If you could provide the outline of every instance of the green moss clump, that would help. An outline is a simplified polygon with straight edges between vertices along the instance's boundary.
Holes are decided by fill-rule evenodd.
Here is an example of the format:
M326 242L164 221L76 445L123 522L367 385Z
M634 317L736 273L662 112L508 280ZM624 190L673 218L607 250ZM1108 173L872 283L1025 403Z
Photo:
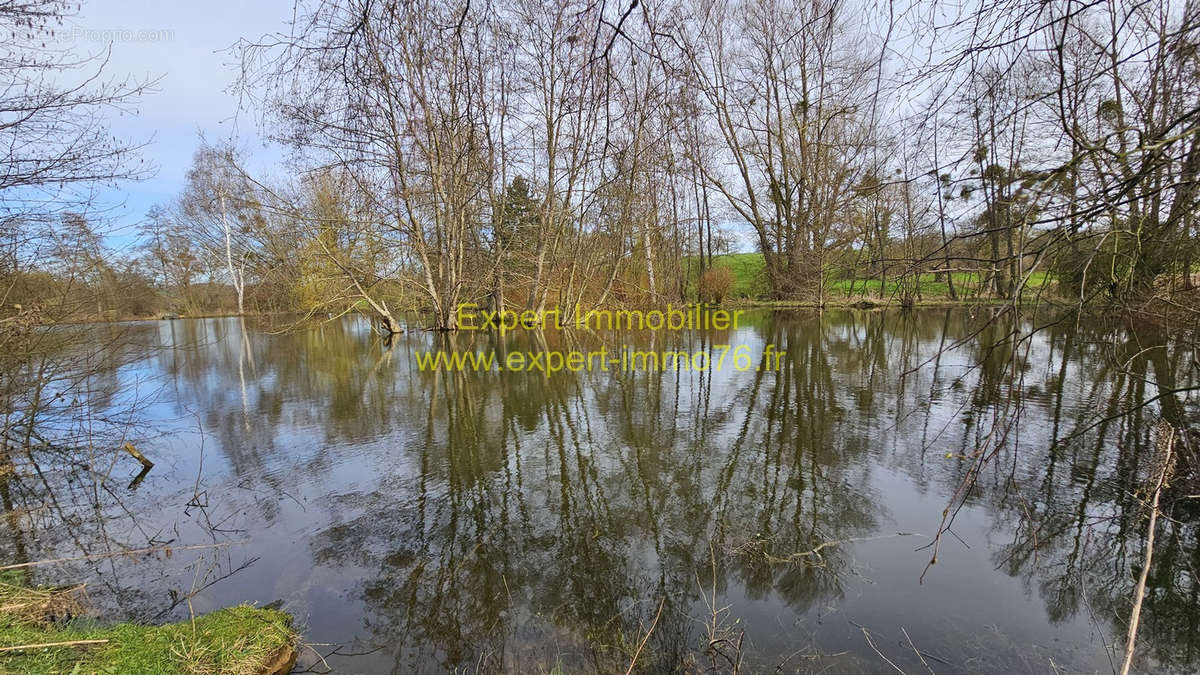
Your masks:
M47 622L37 609L38 602L53 594L49 591L4 585L0 589L0 647L86 640L109 640L102 644L25 649L0 653L0 672L42 673L188 673L203 675L262 673L282 655L290 655L298 639L287 613L243 605L221 610L187 621L159 626L146 626L124 623L108 627L74 618L60 627Z

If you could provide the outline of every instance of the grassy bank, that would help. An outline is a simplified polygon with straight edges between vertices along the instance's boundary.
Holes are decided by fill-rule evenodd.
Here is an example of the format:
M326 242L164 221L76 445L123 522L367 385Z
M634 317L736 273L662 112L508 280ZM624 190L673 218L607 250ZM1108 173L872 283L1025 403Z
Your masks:
M286 673L290 668L297 640L289 615L279 611L240 606L224 609L187 621L159 626L148 626L126 623L105 626L79 617L79 589L52 590L24 587L16 576L0 576L0 672L43 673L144 673L243 674Z
M878 280L855 280L845 279L831 281L827 286L826 293L831 296L840 296L846 298L887 298L898 297L906 291L914 293L921 299L942 300L951 300L950 283L943 275L922 274L914 281L908 279L906 287L896 280L888 280L885 285ZM982 283L979 273L955 273L951 275L957 298L964 300L981 300L980 287ZM1053 282L1053 278L1048 272L1036 272L1031 274L1025 286L1026 292L1034 292L1045 288Z
M876 304L896 304L906 294L911 295L915 305L944 305L967 301L974 303L989 301L990 297L981 292L982 280L980 273L960 272L951 274L949 282L944 275L922 274L916 279L907 279L903 286L898 279L890 279L885 282L875 279L830 279L826 281L824 303L828 305L852 305L865 301ZM766 280L764 259L761 253L734 253L714 257L714 265L728 267L733 274L734 283L727 299L735 304L750 306L769 306L792 307L817 306L814 301L777 301L769 299L769 287ZM1034 272L1028 280L1025 289L1026 293L1033 294L1052 289L1055 279L1049 272ZM694 293L697 271L694 267L692 277L689 281L689 292ZM950 292L950 280L954 284L955 293L952 297Z

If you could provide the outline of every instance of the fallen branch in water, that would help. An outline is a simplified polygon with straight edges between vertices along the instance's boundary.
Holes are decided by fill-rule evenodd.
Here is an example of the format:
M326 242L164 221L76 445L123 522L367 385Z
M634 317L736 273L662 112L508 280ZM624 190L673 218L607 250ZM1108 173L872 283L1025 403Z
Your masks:
M709 544L712 575L711 597L701 584L698 572L696 576L697 585L704 602L710 611L710 619L706 622L707 636L707 651L712 661L712 671L717 672L728 672L732 675L739 675L742 658L742 646L745 634L744 630L738 632L736 642L733 640L734 632L733 627L725 624L731 605L717 606L717 563L713 543L710 538ZM722 671L715 660L718 655L728 663L730 670ZM732 655L726 653L726 645L733 650Z
M42 643L21 645L5 647L0 647L0 653L6 653L16 651L26 651L36 649L59 647L69 647L102 644L108 643L110 639L92 639L90 640L81 640L61 642Z
M931 675L934 675L934 672L924 657L921 651L917 648L909 635L903 626L901 626L901 630L912 649L922 664Z
M876 646L872 640L869 631L865 628L861 628L863 634L868 644L873 650L879 656L894 669L903 675L904 671L901 669L893 662L884 655Z
M636 651L626 672L626 675L630 675L633 671L639 656L646 643L650 637L654 629L661 614L665 601L665 594L660 602L656 615L649 629L639 644Z
M126 442L123 446L124 450L140 462L147 471L155 465L130 443Z
M1175 430L1163 421L1159 428L1159 441L1158 446L1161 451L1157 483L1152 497L1149 521L1147 528L1146 548L1144 560L1138 583L1136 587L1134 604L1131 612L1124 660L1120 674L1128 675L1133 657L1142 604L1152 560L1156 525L1160 496L1171 474L1174 460Z
M900 532L895 534L864 537L854 537L838 540L826 541L807 551L794 553L786 557L782 558L765 553L763 555L768 561L778 563L786 563L795 562L810 556L819 556L820 551L828 547L838 546L851 543L857 543L903 537L924 537L924 534Z
M44 560L0 566L0 571L4 571L51 564L83 561L149 553L183 551L219 548L248 543L248 539L243 541L181 546L160 546L138 549L133 549L95 554L77 557Z

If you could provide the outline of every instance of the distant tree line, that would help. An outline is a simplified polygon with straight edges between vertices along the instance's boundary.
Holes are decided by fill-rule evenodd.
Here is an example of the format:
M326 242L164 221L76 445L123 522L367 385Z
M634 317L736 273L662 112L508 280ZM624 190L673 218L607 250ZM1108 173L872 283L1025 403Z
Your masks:
M760 254L762 299L824 303L859 293L907 304L929 296L1020 301L1045 288L1082 303L1143 304L1155 300L1188 306L1199 268L1196 183L1200 162L1200 10L1194 2L1092 3L1021 0L973 4L675 0L667 3L314 0L298 2L294 30L238 44L243 73L236 84L273 140L292 151L285 175L251 175L246 151L227 141L201 144L181 195L149 212L135 246L113 253L86 210L27 204L31 189L68 179L132 177L124 148L107 142L73 145L63 166L39 167L37 157L9 156L3 187L8 264L0 271L6 308L36 304L76 318L226 312L368 313L395 331L400 312L420 311L434 328L453 329L458 303L539 309L723 299L735 283L720 254L740 248ZM36 96L6 104L88 133L102 133L69 117L119 105L136 91L127 84L94 92L64 109ZM12 61L6 71L14 82L43 82L54 61Z

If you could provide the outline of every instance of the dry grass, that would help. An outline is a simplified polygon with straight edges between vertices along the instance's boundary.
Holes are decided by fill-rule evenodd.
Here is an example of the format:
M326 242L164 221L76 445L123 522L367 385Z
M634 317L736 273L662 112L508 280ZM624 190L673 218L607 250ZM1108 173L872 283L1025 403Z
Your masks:
M0 613L14 623L25 627L49 629L82 615L86 598L84 584L62 589L34 589L8 583L0 582Z

